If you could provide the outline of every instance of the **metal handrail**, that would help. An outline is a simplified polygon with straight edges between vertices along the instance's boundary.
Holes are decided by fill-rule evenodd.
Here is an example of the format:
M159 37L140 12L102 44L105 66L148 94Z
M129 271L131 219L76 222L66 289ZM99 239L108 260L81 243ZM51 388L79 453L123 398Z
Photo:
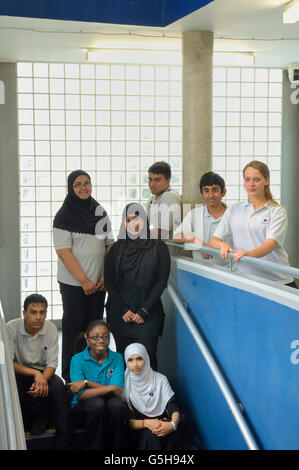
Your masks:
M8 344L7 337L7 333L5 327L5 320L2 306L0 300L0 328L1 332L0 345L0 384L5 405L5 416L7 436L7 444L9 450L24 450L27 448L25 438L21 411L15 378L12 363L8 363L6 357L5 348ZM13 381L15 389L14 392L9 388Z
M255 258L247 256L243 256L239 261L239 263L243 263L250 264L256 267L270 272L275 271L287 274L296 278L299 279L299 269L289 266L282 265L272 262L263 260L260 258ZM197 251L215 256L220 257L220 250L215 249L207 246L200 246L196 244L192 243L179 244L171 242L168 244L176 246L188 251ZM233 253L228 253L228 261L234 261L234 257Z
M7 369L5 364L1 364L0 369L0 379L3 397L5 405L5 415L6 423L7 437L8 449L12 450L16 450L18 448L17 443L14 422L13 406L9 389L9 382ZM2 345L1 345L4 350L3 342L1 341Z
M258 445L247 423L231 390L222 373L212 355L207 345L193 322L187 312L178 296L172 286L169 283L167 289L174 303L185 322L188 328L200 350L224 397L228 405L244 439L247 445L249 450L260 450Z

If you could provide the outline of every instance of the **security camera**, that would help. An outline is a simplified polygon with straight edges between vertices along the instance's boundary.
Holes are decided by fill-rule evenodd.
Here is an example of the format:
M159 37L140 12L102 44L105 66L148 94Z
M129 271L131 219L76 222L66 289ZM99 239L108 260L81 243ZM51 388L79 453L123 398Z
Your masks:
M290 64L288 68L288 73L289 79L291 83L299 84L299 63L293 63L295 64Z

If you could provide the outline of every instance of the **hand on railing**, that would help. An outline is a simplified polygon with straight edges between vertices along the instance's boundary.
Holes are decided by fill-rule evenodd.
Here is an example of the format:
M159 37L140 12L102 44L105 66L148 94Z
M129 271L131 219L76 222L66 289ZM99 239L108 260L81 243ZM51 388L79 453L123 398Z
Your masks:
M236 252L243 252L241 256L236 261L234 250L228 252L227 260L238 263L243 262L254 266L260 269L268 271L273 271L280 272L288 274L292 276L296 279L299 279L299 269L290 266L282 265L272 262L264 260L261 258L255 258L251 256L247 256L243 250L236 250ZM194 243L186 243L183 245L176 244L172 242L168 244L180 247L188 251L198 251L201 253L205 253L211 256L221 257L221 253L220 250L206 246L200 246Z

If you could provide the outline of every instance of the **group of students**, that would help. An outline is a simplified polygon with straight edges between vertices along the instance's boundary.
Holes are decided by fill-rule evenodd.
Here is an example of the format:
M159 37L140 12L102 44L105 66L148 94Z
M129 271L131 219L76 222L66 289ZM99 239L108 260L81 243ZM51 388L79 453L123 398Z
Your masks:
M117 351L123 354L127 344L137 341L145 346L150 357L152 367L157 370L157 361L156 352L158 340L163 328L164 314L161 295L167 284L170 268L170 255L166 245L161 238L169 237L168 229L181 217L180 196L170 187L171 169L167 162L156 162L149 169L149 185L152 195L146 211L140 204L134 203L128 204L124 209L117 239L114 243L110 219L104 208L91 196L92 188L90 176L82 170L73 171L68 177L68 191L64 202L54 218L53 229L54 246L58 255L57 277L61 292L63 308L62 327L62 377L69 382L70 361L77 335L86 329L87 324L91 321L103 317L106 289L108 293L106 308L108 323L116 343ZM169 204L175 207L174 215L160 217L158 213L162 203L167 208ZM152 226L150 231L150 217Z
M72 394L71 404L67 390L61 378L55 374L58 361L58 334L56 326L46 319L48 301L40 294L32 294L25 299L23 317L8 321L7 326L10 353L15 372L25 430L29 430L31 434L41 434L50 422L54 424L56 429L56 450L65 450L74 448L73 432L76 427L84 428L84 450L111 450L118 451L126 449L163 450L181 449L179 433L177 429L180 419L180 412L175 400L174 393L166 377L152 369L146 349L141 343L133 343L126 347L124 354L126 369L125 373L123 356L109 348L110 338L110 330L104 320L93 320L88 326L84 335L85 347L72 356L70 368L71 382L66 385Z
M175 230L173 240L177 243L193 243L218 249L223 260L227 261L229 253L233 254L234 261L238 263L243 256L259 258L284 266L289 266L288 257L283 245L287 229L287 210L275 200L270 189L270 174L268 166L261 161L253 160L246 165L243 170L244 187L249 197L245 200L228 207L221 200L226 195L225 183L222 177L212 172L203 175L200 184L201 193L205 204L189 212L181 225ZM249 264L241 263L238 267L238 272L248 276L257 276L267 281L273 281L278 284L297 288L296 284L292 276L275 271L262 270ZM193 256L198 256L195 251Z
M164 313L161 296L167 284L170 270L170 252L162 239L172 239L177 243L189 242L218 248L224 263L232 252L236 263L244 256L259 257L283 265L288 265L288 258L283 246L287 225L287 211L275 201L270 190L270 174L267 165L256 160L248 163L243 170L244 184L248 197L245 201L226 207L222 200L226 193L224 179L210 171L201 178L200 189L204 204L190 211L181 223L181 199L170 186L171 168L166 162L157 162L149 168L149 185L152 195L145 210L140 204L131 203L124 208L117 241L114 242L110 220L104 208L91 196L92 188L90 176L83 170L73 171L68 178L68 193L62 206L54 218L53 231L54 244L58 257L58 279L63 305L62 332L62 376L74 394L71 405L73 419L85 425L88 448L104 448L103 437L109 435L108 447L121 448L125 418L124 397L129 411L131 429L141 431L142 438L138 441L141 448L156 448L172 446L180 415L167 379L157 372L157 343L163 329ZM24 306L24 319L13 320L7 325L11 342L16 374L26 381L20 393L27 403L34 398L52 397L48 389L49 382L59 382L54 373L57 364L53 358L57 347L53 326L49 327L54 342L45 343L44 322L45 301L32 300ZM296 288L295 280L285 274L264 272L246 264L240 264L239 271ZM60 399L61 405L54 410L60 422L56 427L58 436L70 435L70 420L65 411L65 401ZM80 353L73 349L80 332L85 332L86 347ZM117 353L109 349L110 330L115 340ZM106 290L109 294L106 306L107 324L102 322ZM107 435L102 431L108 420L113 425ZM67 445L68 439L63 438L60 445ZM127 368L125 374L122 356ZM25 346L28 342L28 355Z

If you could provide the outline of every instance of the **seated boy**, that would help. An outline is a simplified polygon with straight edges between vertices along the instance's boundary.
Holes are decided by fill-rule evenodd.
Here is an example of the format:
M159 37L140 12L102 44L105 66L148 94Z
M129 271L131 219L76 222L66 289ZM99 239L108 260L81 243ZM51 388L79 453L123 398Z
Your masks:
M48 424L48 415L51 414L56 430L56 449L69 449L71 441L71 417L67 392L62 380L55 373L58 362L58 334L56 326L46 319L48 302L44 297L38 294L32 294L25 299L24 303L23 318L17 318L6 323L11 357L13 361L24 424L31 434L43 434Z

